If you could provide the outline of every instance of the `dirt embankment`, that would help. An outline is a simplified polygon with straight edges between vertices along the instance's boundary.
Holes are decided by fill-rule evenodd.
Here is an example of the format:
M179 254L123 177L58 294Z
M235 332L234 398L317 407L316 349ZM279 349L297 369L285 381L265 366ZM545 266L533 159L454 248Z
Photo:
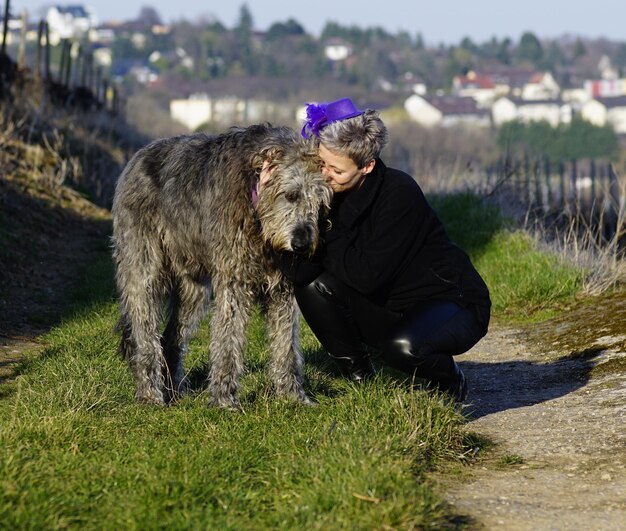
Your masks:
M94 251L107 245L110 222L109 211L95 205L69 187L52 184L44 179L35 179L10 167L5 159L0 178L0 383L13 375L25 352L40 347L38 336L56 323L61 316L67 297L67 291L82 273L93 256Z

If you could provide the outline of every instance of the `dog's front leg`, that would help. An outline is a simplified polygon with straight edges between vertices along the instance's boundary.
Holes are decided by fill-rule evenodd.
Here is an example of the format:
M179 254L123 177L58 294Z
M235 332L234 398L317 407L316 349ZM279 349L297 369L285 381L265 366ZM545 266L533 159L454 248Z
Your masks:
M249 293L252 291L242 286L238 289L232 285L222 285L215 283L215 301L214 312L211 323L210 358L210 368L208 389L210 394L209 405L234 410L242 409L237 395L240 376L244 369L244 352L246 341L246 332L252 306Z
M314 403L307 396L303 387L303 360L299 345L299 312L293 294L293 288L282 281L279 286L270 292L267 303L267 325L271 351L272 355L270 369L272 380L277 394L293 397L302 402L310 405Z

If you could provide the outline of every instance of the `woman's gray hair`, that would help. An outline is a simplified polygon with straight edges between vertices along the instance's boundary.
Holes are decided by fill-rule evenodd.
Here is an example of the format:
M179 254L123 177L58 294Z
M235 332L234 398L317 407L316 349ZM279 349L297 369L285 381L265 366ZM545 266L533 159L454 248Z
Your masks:
M319 131L319 142L332 152L347 156L355 163L358 168L363 168L372 160L378 157L388 141L388 131L376 110L366 110L363 114L347 119L332 122Z

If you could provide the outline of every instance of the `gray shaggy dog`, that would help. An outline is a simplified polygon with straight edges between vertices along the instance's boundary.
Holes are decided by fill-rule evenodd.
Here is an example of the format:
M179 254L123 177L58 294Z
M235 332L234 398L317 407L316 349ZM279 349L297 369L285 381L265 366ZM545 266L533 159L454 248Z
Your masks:
M229 131L219 136L196 134L157 140L136 153L118 179L113 204L113 249L121 314L118 326L122 336L120 349L127 359L137 384L136 399L144 403L165 404L175 399L184 387L183 359L190 339L207 310L212 292L214 300L209 357L210 364L209 381L210 405L239 410L238 382L245 366L243 357L248 319L257 300L263 302L272 354L270 370L276 393L310 403L303 389L303 363L298 343L298 315L291 285L272 263L272 252L312 254L318 244L320 219L329 209L332 192L321 175L314 151L300 140L291 129L259 125ZM270 178L259 191L259 175L265 167ZM168 321L161 334L161 323L167 315Z

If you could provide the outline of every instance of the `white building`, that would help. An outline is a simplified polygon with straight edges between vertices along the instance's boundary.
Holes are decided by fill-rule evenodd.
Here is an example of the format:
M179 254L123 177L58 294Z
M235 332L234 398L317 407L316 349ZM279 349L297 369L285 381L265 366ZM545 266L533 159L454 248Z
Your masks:
M446 127L464 126L479 127L487 127L491 124L488 112L479 108L473 98L452 96L422 96L414 94L405 100L404 106L411 119L425 127L441 126Z
M338 61L342 61L346 59L351 55L353 51L351 46L343 41L339 39L330 39L326 44L324 50L325 56L330 60L335 62Z
M170 115L173 119L187 127L191 131L195 130L203 124L212 121L212 106L210 98L205 94L195 94L186 99L178 99L170 101Z
M617 134L626 134L626 96L618 96L620 97L600 98L592 99L583 105L581 112L582 117L586 120L598 126L603 126L609 123Z
M590 98L605 98L616 97L626 95L626 79L622 78L620 79L616 78L614 79L588 80L584 82L584 87Z
M493 105L491 111L494 125L499 126L507 122L517 120L526 123L537 121L547 121L551 126L555 127L562 123L567 123L571 122L572 116L572 110L571 105L560 100L524 100L506 97L501 97Z
M81 38L83 35L88 34L91 29L97 26L97 20L94 13L87 7L80 5L56 5L48 8L46 19L49 28L51 43L56 44L62 39L69 38Z
M195 130L202 125L210 122L223 126L238 124L260 123L269 121L273 123L293 124L295 111L292 107L267 101L248 99L243 99L232 96L217 98L211 98L205 93L192 95L187 99L170 100L170 116L175 120L184 125L191 131Z

